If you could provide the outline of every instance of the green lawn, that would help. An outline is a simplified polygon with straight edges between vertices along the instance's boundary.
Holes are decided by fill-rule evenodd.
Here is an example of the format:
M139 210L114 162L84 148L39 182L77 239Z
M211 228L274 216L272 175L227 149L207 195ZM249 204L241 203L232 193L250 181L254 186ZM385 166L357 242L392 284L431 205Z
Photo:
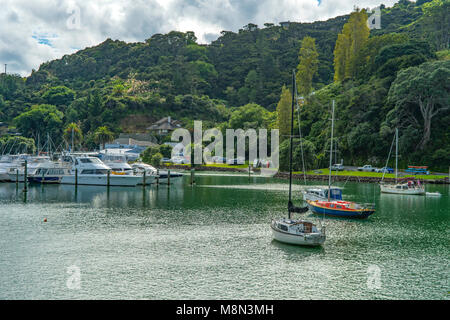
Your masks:
M199 167L206 167L225 168L232 168L247 169L248 167L248 162L247 164L237 165L219 164L204 164ZM188 164L175 164L178 166L184 166L189 167L192 165ZM173 165L174 164L166 163L164 164L167 166Z
M374 177L381 178L383 175L383 173L370 172L356 171L347 171L332 171L332 175L345 176L369 177ZM426 180L445 179L447 176L439 175L418 175L406 174L399 172L399 178L414 177L419 179ZM308 175L329 175L329 169L324 169L313 170L305 172ZM384 178L395 178L395 174L386 173ZM299 172L293 172L296 174L303 174L300 170Z

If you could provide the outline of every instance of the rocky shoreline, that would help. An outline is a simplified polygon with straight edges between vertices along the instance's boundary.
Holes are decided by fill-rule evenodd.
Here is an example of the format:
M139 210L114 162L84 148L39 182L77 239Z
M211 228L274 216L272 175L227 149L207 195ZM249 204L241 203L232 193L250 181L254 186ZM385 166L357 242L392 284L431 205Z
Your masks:
M339 176L333 175L332 177L333 181L340 181L344 182L348 181L352 182L373 183L379 183L382 179L378 177L345 176ZM197 171L222 172L248 173L248 168L218 167L214 167L198 166L194 168ZM442 179L422 180L420 181L426 184L450 184L449 177L444 175ZM306 175L307 180L316 181L328 181L328 175ZM192 168L186 166L180 165L172 165L168 166L161 167L161 169L182 170L188 171ZM279 172L273 177L277 178L288 179L290 174L287 172ZM299 180L303 178L303 174L293 174L293 179ZM391 178L385 178L384 181L389 182L395 182L395 179ZM251 168L255 174L258 174L260 170L257 168Z

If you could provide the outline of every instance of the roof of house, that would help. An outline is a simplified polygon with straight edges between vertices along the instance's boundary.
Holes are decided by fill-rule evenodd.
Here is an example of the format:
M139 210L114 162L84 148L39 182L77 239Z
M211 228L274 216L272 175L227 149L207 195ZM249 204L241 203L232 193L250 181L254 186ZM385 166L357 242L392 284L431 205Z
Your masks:
M133 146L141 146L146 147L157 146L157 144L150 141L143 141L137 140L130 138L118 138L113 141L112 144L126 145Z
M151 125L151 126L146 129L148 130L173 130L181 127L181 122L170 117L164 117Z

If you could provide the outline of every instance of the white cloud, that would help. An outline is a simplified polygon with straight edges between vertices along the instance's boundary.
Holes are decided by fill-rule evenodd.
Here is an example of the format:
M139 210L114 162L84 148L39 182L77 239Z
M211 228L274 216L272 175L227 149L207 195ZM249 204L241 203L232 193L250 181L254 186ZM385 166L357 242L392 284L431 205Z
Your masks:
M91 1L73 0L0 0L0 64L8 63L8 71L25 75L31 74L31 69L37 69L41 63L72 53L78 49L96 45L107 38L118 39L130 42L142 41L157 33L164 33L174 30L195 32L200 42L205 43L209 42L223 30L236 31L243 26L251 22L262 26L266 22L278 23L282 21L309 22L326 19L351 12L355 6L372 8L381 4L392 5L397 0L361 0L357 1L339 0L321 0L320 6L317 0L106 0ZM79 28L70 28L76 20L67 21L75 15L74 7L79 9Z

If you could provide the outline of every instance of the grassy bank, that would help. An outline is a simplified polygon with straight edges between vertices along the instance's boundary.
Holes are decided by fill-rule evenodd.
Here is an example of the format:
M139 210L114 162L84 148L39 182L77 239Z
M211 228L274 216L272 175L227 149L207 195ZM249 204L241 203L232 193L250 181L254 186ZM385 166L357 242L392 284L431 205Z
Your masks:
M332 176L344 176L363 177L382 178L384 173L371 172L357 171L349 171L343 170L345 171L332 171ZM429 180L444 179L448 176L440 175L415 175L403 173L399 172L398 178L409 178L407 177L415 178L423 180ZM317 170L307 171L306 174L309 175L320 175L329 176L329 169L319 169ZM395 178L395 174L386 173L384 176L386 178ZM303 172L293 172L296 174L303 174Z

